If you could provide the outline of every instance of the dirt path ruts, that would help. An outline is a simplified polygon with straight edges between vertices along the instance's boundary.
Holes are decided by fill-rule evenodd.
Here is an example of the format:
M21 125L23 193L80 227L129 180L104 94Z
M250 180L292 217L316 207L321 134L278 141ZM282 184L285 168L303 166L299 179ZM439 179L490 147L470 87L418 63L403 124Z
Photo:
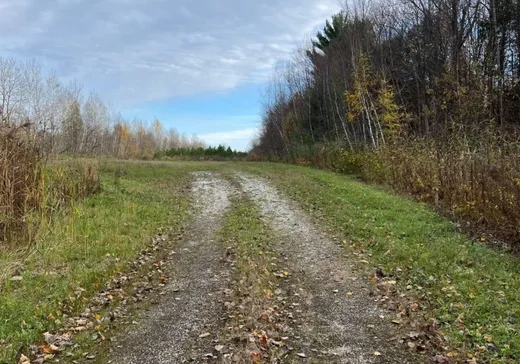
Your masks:
M301 337L298 350L307 357L301 360L311 363L420 363L426 360L421 357L414 357L391 339L396 335L385 312L379 310L370 295L367 284L351 271L342 247L326 236L315 227L308 216L294 204L282 197L280 193L263 179L238 172L236 176L242 187L260 207L265 220L269 222L277 232L279 239L277 243L279 254L285 257L285 263L290 271L294 301L298 301L299 313L295 314L294 319Z
M135 328L130 328L116 341L116 347L111 354L111 362L123 364L168 363L181 363L200 359L201 354L197 352L197 342L201 333L215 331L219 324L218 319L220 305L214 302L221 300L222 292L227 286L230 279L230 273L227 266L220 260L224 253L213 240L214 233L219 229L222 217L229 205L229 196L233 189L228 182L210 173L200 172L195 174L192 190L195 202L196 215L190 233L176 248L169 269L171 278L158 305L153 306L150 310L135 319L138 323ZM211 340L210 336L203 340Z

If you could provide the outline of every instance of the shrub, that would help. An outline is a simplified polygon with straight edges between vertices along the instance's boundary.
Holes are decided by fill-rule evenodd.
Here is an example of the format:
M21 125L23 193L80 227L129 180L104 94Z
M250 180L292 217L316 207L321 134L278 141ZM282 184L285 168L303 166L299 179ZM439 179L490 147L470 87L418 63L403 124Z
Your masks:
M3 128L0 132L0 242L10 240L13 236L23 232L27 214L37 209L42 197L42 169L41 156L38 150L20 128Z
M31 242L42 221L54 211L67 206L73 201L98 192L100 188L99 170L96 164L89 162L77 162L67 165L55 165L51 167L44 167L44 157L30 138L30 134L21 128L4 128L0 129L0 244L5 246L26 245Z
M96 162L88 160L74 161L71 163L62 163L53 165L45 170L45 197L44 208L52 207L54 209L65 206L73 201L78 200L96 193L101 190L99 171L99 167Z
M520 236L520 185L517 180L520 175L520 147L517 143L499 141L468 145L459 141L452 141L440 143L428 143L417 141L410 141L380 156L384 164L391 168L385 181L398 190L411 194L421 200L442 208L455 217L464 219L475 227L482 227L506 239L514 245L518 245Z
M520 249L520 169L520 144L514 141L488 137L481 135L474 138L471 143L466 140L450 140L438 141L412 138L391 144L378 151L371 149L348 149L336 143L294 148L290 162L300 165L309 165L332 170L336 172L355 175L368 182L389 185L397 191L411 195L417 199L432 204L476 230L484 230L508 242L516 249Z

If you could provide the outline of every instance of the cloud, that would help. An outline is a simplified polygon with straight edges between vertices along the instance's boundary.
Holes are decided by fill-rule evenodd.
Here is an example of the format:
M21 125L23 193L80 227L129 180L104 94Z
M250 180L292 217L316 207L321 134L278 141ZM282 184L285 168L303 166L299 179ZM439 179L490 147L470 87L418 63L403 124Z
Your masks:
M124 107L136 106L145 102L231 89L247 83L260 83L265 81L276 61L288 57L305 34L311 34L333 13L339 9L338 0L271 0L255 1L233 0L175 0L3 0L0 6L0 31L2 35L0 54L28 58L42 59L47 68L54 68L64 79L77 78L88 87L95 87L105 97Z
M199 135L200 138L209 145L215 146L221 144L230 146L233 148L243 151L247 150L250 146L251 140L256 136L258 132L258 128L248 128L246 129L234 130L230 131L218 132L203 134Z

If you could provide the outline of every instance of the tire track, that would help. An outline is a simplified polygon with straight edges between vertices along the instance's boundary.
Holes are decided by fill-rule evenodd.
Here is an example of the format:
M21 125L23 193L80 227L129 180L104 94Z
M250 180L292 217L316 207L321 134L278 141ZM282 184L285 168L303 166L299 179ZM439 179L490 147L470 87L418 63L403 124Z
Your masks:
M222 300L224 290L229 283L231 274L228 267L221 259L226 253L214 240L214 234L221 226L221 218L230 205L229 198L234 189L227 181L211 173L197 171L192 187L196 215L189 234L175 248L175 252L167 270L172 278L166 287L160 302L135 320L140 323L134 328L130 329L118 339L111 355L111 363L130 364L157 363L181 363L200 360L202 354L198 348L205 346L205 342L212 340L212 334L218 331L221 304L214 303ZM203 338L198 337L204 332L211 333Z
M296 346L294 361L298 359L311 363L422 363L424 358L413 357L413 354L405 351L395 342L391 341L395 333L384 311L380 310L369 295L369 288L357 275L350 270L342 248L331 239L314 227L309 216L288 200L284 199L278 191L263 179L242 173L235 173L236 178L242 187L260 207L264 220L270 223L277 232L279 240L277 245L278 253L285 258L284 264L290 272L293 301L299 308L294 318L301 338L292 342Z

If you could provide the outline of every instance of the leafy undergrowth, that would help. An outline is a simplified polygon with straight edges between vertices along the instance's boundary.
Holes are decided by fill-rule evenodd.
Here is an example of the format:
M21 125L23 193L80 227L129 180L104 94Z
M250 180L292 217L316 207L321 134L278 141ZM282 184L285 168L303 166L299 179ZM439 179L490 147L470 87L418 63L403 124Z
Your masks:
M235 200L230 212L226 215L223 228L220 232L220 241L228 246L228 253L236 268L236 275L234 284L227 292L228 299L225 304L228 315L226 323L226 329L221 335L220 343L216 348L224 363L262 363L275 362L279 359L285 359L292 349L288 344L290 334L289 321L290 313L284 304L280 287L281 281L288 275L278 271L277 257L271 246L273 239L271 230L261 221L258 208L243 196Z
M508 254L473 241L463 234L457 232L454 224L443 218L426 206L358 182L350 178L329 172L300 167L274 164L257 164L245 166L249 171L269 177L275 185L281 188L343 239L346 249L372 279L376 281L380 275L395 278L397 290L394 297L415 301L418 312L405 312L414 320L419 319L424 323L423 327L435 328L441 339L436 348L442 352L434 358L439 362L478 362L511 363L520 361L520 261Z
M168 226L174 234L180 232L188 217L189 199L187 193L189 171L196 168L190 165L176 164L107 162L103 169L102 179L103 191L76 204L69 213L54 216L42 235L37 237L36 242L28 251L18 252L6 250L0 252L0 267L11 267L0 284L0 363L14 363L17 353L28 352L31 344L43 343L43 332L59 330L72 317L79 316L108 279L125 270L129 264L148 243L159 227Z

